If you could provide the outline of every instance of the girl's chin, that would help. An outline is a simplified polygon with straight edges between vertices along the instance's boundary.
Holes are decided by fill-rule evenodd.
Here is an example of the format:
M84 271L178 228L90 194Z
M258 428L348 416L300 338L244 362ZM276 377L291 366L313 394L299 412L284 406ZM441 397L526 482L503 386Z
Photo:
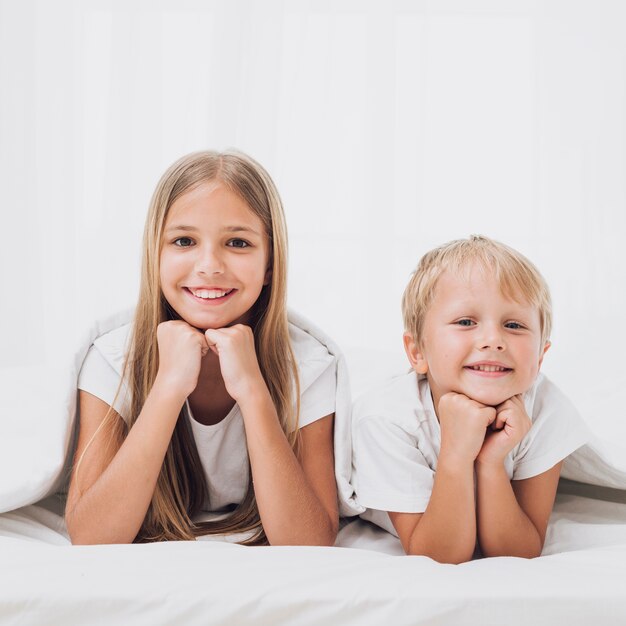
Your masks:
M230 316L203 315L199 315L194 315L181 316L181 318L190 325L199 330L205 331L209 329L219 329L232 326L236 324L247 324L248 316L244 315L234 319Z

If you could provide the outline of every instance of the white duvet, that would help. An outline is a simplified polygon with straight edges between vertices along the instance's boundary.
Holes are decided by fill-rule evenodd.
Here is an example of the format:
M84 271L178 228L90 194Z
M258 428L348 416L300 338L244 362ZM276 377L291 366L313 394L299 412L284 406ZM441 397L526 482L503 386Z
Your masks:
M251 548L216 540L145 545L71 547L65 530L60 499L52 494L63 482L64 462L71 447L76 400L76 375L93 338L129 319L126 313L98 324L85 338L70 367L42 373L46 402L25 396L26 386L17 375L9 387L3 387L0 455L0 523L0 623L39 624L127 623L132 624L484 624L626 624L626 497L626 454L620 445L597 439L566 461L563 482L550 523L543 556L533 560L506 558L483 559L457 566L438 564L424 557L404 557L397 539L356 518L342 528L335 548L289 547ZM350 488L349 412L350 404L346 363L332 342L302 317L293 315L291 320L324 342L339 358L338 378L336 466L342 513L349 514L360 510Z

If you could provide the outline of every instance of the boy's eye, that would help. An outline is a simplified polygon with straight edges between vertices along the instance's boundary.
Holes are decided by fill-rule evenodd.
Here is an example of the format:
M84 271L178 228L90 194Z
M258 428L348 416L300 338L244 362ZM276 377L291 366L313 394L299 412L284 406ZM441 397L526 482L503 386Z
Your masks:
M505 325L506 328L518 330L518 329L522 329L525 327L524 326L517 322L507 322Z
M474 321L468 318L464 318L457 321L456 324L467 327L474 325L475 323Z
M174 242L174 246L175 245L179 247L188 247L192 245L193 243L192 239L188 237L179 237L181 238L177 238Z
M241 239L233 239L228 242L229 247L240 248L244 248L249 247L250 244L246 241Z

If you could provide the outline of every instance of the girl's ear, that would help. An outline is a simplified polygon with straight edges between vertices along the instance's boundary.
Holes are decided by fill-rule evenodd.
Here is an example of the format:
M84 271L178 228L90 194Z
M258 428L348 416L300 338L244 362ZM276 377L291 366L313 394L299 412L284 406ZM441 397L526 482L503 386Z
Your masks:
M408 358L414 371L419 374L426 374L428 370L428 365L425 357L422 353L411 333L405 332L403 335L404 347Z
M264 287L270 284L272 277L272 269L273 268L269 267L266 271L263 283Z

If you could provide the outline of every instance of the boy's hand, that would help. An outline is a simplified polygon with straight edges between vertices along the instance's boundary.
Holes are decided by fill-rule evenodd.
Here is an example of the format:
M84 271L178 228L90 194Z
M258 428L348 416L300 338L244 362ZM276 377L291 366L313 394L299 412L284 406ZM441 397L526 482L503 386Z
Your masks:
M443 395L440 399L438 409L439 418L442 436L440 459L453 459L457 461L473 463L481 450L488 427L496 420L496 409L473 400L462 394L450 392Z
M530 429L532 422L526 412L523 400L521 395L516 395L496 407L496 418L486 436L476 461L484 465L502 464L508 454L524 437Z

